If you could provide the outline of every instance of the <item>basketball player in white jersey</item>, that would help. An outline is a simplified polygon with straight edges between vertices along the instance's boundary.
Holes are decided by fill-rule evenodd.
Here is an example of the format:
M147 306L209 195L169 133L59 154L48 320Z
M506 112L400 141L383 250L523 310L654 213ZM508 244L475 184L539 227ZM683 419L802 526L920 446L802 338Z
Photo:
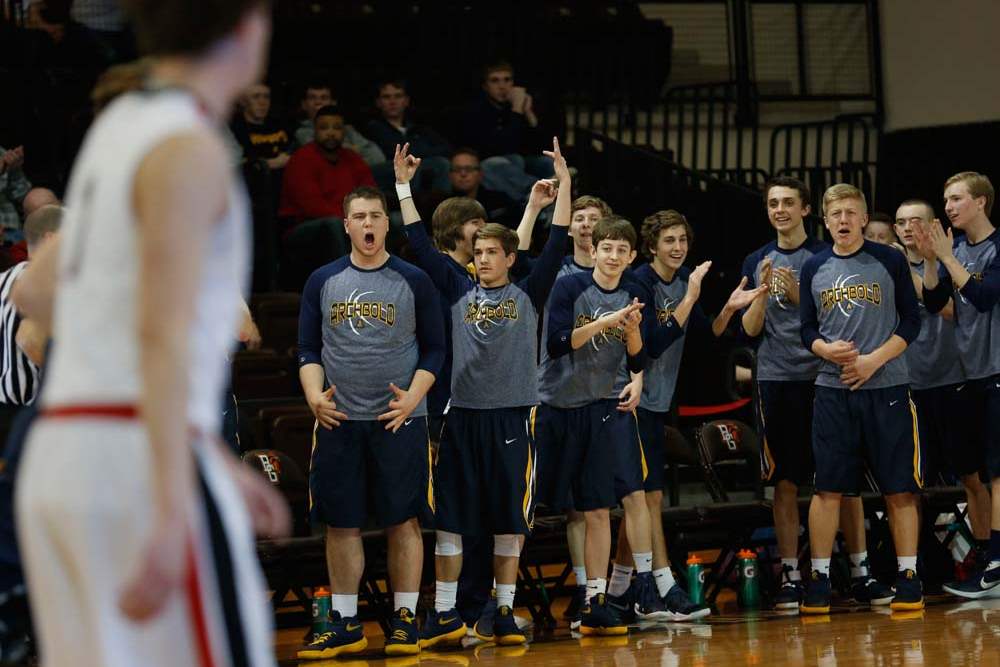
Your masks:
M143 665L214 667L273 666L272 617L254 550L252 528L271 535L287 532L288 510L264 481L225 455L217 442L227 359L240 314L236 295L246 287L248 266L247 205L233 178L218 126L226 117L237 94L259 76L270 29L268 5L264 0L126 0L140 46L156 57L145 89L123 95L105 108L88 134L72 172L66 202L68 211L58 249L54 303L39 295L17 301L42 321L51 307L54 342L40 402L40 415L28 438L17 493L18 524L43 666L108 667Z

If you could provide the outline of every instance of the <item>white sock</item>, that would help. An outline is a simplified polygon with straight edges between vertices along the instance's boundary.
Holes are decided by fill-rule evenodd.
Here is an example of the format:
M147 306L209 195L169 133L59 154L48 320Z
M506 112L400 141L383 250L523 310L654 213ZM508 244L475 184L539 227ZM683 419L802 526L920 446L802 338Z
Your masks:
M659 595L662 598L667 595L670 589L674 586L675 582L671 569L668 567L653 570L653 575Z
M916 573L917 565L917 556L910 556L906 557L897 557L898 567L898 571L902 572L906 570L912 570Z
M588 579L586 584L587 588L586 597L588 601L596 595L606 593L607 582L606 579L600 578Z
M505 606L509 607L513 609L515 596L516 584L496 584L497 604L498 608Z
M419 592L406 592L402 593L398 592L394 594L394 610L397 611L402 608L408 609L411 613L415 612L419 596Z
M586 570L585 566L575 566L572 568L576 583L577 586L585 586L587 581Z
M340 613L342 618L350 618L357 615L358 595L349 595L331 594L331 609Z
M436 612L444 612L455 608L456 604L458 581L451 582L441 581L436 581L435 608Z
M608 594L616 597L624 594L627 590L629 585L633 567L620 565L616 563L613 566L612 576L608 586Z
M829 575L831 560L830 558L812 558L812 569L820 573L828 576Z
M799 565L797 557L788 559L782 558L781 563L783 568L788 567L792 569L787 572L788 579L793 582L797 581L801 581L801 574L799 570Z
M633 552L633 559L635 563L636 571L638 573L651 572L652 568L652 552Z
M867 551L849 554L851 565L851 578L867 577L869 573L866 562L868 557Z

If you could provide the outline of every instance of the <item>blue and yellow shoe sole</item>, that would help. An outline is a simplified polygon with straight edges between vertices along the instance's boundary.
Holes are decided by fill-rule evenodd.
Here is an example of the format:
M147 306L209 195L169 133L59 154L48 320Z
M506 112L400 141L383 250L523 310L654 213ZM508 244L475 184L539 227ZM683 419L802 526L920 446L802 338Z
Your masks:
M355 642L335 647L320 649L305 649L298 651L296 655L298 659L309 660L318 660L334 658L343 655L350 655L364 651L368 645L367 637L363 637Z
M419 639L418 644L421 649L435 646L439 644L456 643L466 636L467 631L467 627L464 623L454 630L431 637Z

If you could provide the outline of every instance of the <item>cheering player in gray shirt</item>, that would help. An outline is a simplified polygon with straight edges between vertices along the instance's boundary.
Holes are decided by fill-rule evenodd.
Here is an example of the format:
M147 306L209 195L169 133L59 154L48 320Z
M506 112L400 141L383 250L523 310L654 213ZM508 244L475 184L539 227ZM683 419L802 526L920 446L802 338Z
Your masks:
M996 426L1000 417L1000 234L989 219L995 194L989 178L976 172L960 172L945 182L945 210L954 228L965 233L964 237L954 241L950 230L946 235L938 223L918 232L921 253L940 266L935 272L929 264L924 274L924 298L929 311L941 310L951 297L954 303L957 341L968 393L963 400L962 420L972 424L975 443L985 451L985 463L991 478L992 502L990 545L985 569L964 581L944 586L946 591L967 598L996 597L1000 592L1000 431Z
M353 248L350 254L315 271L304 286L299 323L300 380L307 400L317 419L310 473L310 490L314 520L326 524L326 552L331 583L332 626L298 654L298 658L323 659L360 652L368 645L357 616L358 587L365 566L360 530L369 522L368 505L387 534L389 568L395 608L385 646L387 656L419 654L418 634L414 616L422 567L423 545L418 519L430 519L433 509L425 397L444 361L444 339L439 298L426 273L385 251L388 220L384 195L377 189L362 186L345 197L345 227Z
M801 603L803 591L798 559L800 526L798 504L798 487L812 485L815 472L811 440L815 380L821 361L802 345L801 335L799 277L806 260L830 247L827 243L807 237L803 218L810 213L810 192L804 183L792 177L776 177L765 186L767 215L777 237L748 256L743 265L743 277L751 287L759 285L770 287L742 315L742 328L749 338L757 340L756 394L758 429L764 436L761 451L761 475L766 485L774 485L773 513L778 551L782 566L779 588L774 597L774 607L780 609L797 609ZM892 591L870 576L868 568L863 509L859 496L844 498L841 510L841 523L851 562L852 594L859 603L889 604Z
M559 270L570 217L571 182L567 165L555 140L551 153L559 183L553 225L546 246L527 277L512 284L508 273L516 258L518 235L501 224L487 224L475 234L473 254L478 280L474 284L450 271L445 258L432 247L407 186L422 161L408 153L408 144L396 150L394 160L397 188L407 234L416 263L426 270L451 309L453 356L451 406L447 414L434 477L437 534L435 611L429 613L421 631L421 646L462 639L467 629L455 609L457 581L462 567L462 536L493 536L497 610L491 628L483 618L473 630L482 640L511 645L526 642L512 615L520 549L532 526L535 484L534 409L537 404L537 319Z
M915 292L905 257L895 249L864 240L862 233L868 216L864 195L852 185L836 184L823 193L823 210L826 225L834 239L834 246L808 259L802 267L800 295L801 336L804 347L822 359L816 382L812 435L816 467L815 492L810 506L809 525L813 572L800 610L804 613L829 614L831 594L829 567L842 495L860 492L865 459L885 498L898 561L898 574L890 607L895 610L923 609L922 587L916 573L918 526L916 493L922 486L916 412L909 395L907 366L902 354L919 333L920 321Z
M920 334L907 349L905 355L909 370L912 396L917 409L920 439L925 463L925 478L930 480L935 473L947 471L960 479L966 491L968 514L975 543L966 558L970 575L984 566L989 546L990 522L990 496L978 474L983 465L982 424L979 420L953 419L953 415L966 413L969 409L967 397L977 393L976 381L967 380L959 351L953 302L949 297L946 305L936 314L920 303L921 325ZM926 259L921 255L918 245L918 230L923 231L935 221L933 208L925 201L912 199L902 202L896 213L895 230L909 261L918 297L923 289L923 277L928 270L937 271L938 261L933 254Z

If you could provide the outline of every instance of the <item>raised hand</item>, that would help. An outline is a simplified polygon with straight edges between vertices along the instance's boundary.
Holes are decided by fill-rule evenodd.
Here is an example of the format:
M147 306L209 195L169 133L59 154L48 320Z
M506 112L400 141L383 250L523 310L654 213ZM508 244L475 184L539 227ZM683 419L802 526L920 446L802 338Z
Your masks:
M800 301L799 284L792 270L788 267L780 267L774 270L778 288L789 302L794 305L798 305Z
M636 334L639 330L639 326L642 321L642 314L641 310L642 306L635 297L629 307L634 307L626 315L622 326L626 337Z
M697 265L688 277L688 284L686 292L686 298L695 301L699 300L703 279L712 265L712 261L710 260Z
M307 402L313 413L320 425L329 430L341 425L341 422L348 419L347 415L337 409L337 404L333 399L336 389L335 385L331 385L327 390L315 396L310 400L307 396Z
M388 422L385 426L385 430L390 430L395 434L404 424L416 407L419 402L419 398L413 396L410 392L401 389L391 382L389 388L394 393L394 398L390 400L388 406L390 410L378 416L376 420Z
M770 288L773 272L773 261L769 258L765 258L762 262L759 271L757 284L761 286L767 285Z
M409 143L405 143L402 147L396 144L393 160L393 164L396 181L398 183L409 183L415 174L421 163L421 159L409 154Z
M542 151L545 156L552 158L555 176L560 182L571 179L567 163L561 151L560 145L557 138L553 136L553 147L552 151Z
M550 179L543 179L536 182L533 186L529 194L528 207L540 211L553 203L557 197L558 191L556 183Z
M619 326L624 328L633 314L638 312L641 322L641 310L645 305L639 302L635 297L632 302L620 310L606 314L602 319L608 319L613 321L608 326Z
M951 255L954 245L953 231L950 227L946 232L939 221L936 219L928 226L927 230L930 244L935 255L940 259L946 258Z
M769 286L765 284L749 290L744 289L748 281L747 277L743 276L740 282L730 295L727 300L725 307L731 311L738 311L743 309L750 305L758 296L765 293L769 290Z

